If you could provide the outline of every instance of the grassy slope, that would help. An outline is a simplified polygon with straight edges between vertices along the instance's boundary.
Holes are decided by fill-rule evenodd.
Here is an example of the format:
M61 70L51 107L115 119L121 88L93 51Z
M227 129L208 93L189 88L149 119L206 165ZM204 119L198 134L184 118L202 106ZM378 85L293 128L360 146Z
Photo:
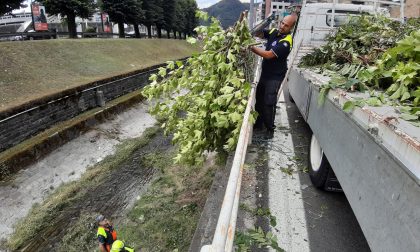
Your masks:
M18 105L26 101L37 98L99 79L140 69L170 60L189 56L195 49L182 40L152 39L137 40L131 39L81 39L79 40L50 40L0 43L0 111L10 107Z

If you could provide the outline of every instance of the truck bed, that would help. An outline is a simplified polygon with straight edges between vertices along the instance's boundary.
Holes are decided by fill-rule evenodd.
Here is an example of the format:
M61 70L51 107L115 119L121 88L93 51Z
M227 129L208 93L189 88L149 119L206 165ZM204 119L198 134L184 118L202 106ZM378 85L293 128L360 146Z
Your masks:
M385 105L380 107L366 106L362 108L356 107L353 112L346 114L363 128L372 134L388 151L402 162L410 175L420 186L420 128L415 126L409 122L399 118L399 113L394 107ZM312 51L314 46L302 46L299 51L292 66L293 70L297 72L316 87L320 88L324 84L329 82L330 78L314 72L306 68L299 68L298 65L301 57ZM369 94L358 92L350 92L340 89L330 90L328 95L328 99L334 102L337 106L342 107L346 101L358 98L367 98Z
M292 65L288 79L288 87L291 95L303 117L317 138L337 177L367 239L372 251L420 251L420 193L420 129L406 121L399 119L397 113L394 108L389 106L375 107L366 106L362 108L356 107L350 114L341 110L344 103L357 97L366 97L366 94L358 92L349 92L339 89L331 90L323 105L318 105L319 91L321 86L331 79L308 69L299 68L297 64L301 56L311 51L311 46L301 46Z

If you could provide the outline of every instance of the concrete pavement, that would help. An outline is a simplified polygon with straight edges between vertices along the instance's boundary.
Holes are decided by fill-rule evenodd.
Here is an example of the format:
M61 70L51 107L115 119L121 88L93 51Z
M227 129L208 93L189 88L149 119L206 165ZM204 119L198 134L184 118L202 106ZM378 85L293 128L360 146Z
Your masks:
M308 166L307 161L308 146L310 142L311 130L304 121L295 105L282 96L277 106L275 137L268 141L263 139L261 135L255 134L253 138L253 144L249 148L242 185L240 211L238 217L238 230L244 232L248 229L257 226L262 227L266 231L272 231L277 237L279 246L286 251L304 252L309 251L317 252L336 251L370 251L369 247L344 193L335 193L322 191L313 187L307 173ZM269 216L254 215L256 209L268 209L275 218L277 222L275 226L270 225ZM253 248L252 251L272 251L264 249Z

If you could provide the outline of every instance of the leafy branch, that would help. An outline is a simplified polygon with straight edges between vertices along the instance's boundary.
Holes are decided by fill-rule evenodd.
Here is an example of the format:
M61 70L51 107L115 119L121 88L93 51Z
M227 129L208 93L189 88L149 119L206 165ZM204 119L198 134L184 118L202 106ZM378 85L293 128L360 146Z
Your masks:
M202 51L189 58L186 64L182 62L168 62L167 66L160 68L158 73L150 76L151 84L144 89L143 93L152 103L150 112L154 115L166 119L162 126L167 134L173 134L173 143L178 145L178 152L174 161L190 164L203 162L205 152L212 151L223 152L233 150L236 145L240 130L251 87L251 82L254 57L249 53L243 47L254 42L248 30L246 16L242 15L233 28L226 30L222 29L218 20L212 18L209 26L200 26L195 29L199 39L189 37L187 41L194 44L201 40ZM196 16L207 21L208 17L205 12L198 12Z

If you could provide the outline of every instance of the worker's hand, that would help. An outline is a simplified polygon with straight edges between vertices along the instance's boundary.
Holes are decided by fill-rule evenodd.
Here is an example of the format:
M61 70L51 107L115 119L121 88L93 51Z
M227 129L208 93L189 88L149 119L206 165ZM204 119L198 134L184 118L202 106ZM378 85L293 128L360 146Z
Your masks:
M250 46L243 46L240 48L240 52L245 53L249 51L250 50Z

